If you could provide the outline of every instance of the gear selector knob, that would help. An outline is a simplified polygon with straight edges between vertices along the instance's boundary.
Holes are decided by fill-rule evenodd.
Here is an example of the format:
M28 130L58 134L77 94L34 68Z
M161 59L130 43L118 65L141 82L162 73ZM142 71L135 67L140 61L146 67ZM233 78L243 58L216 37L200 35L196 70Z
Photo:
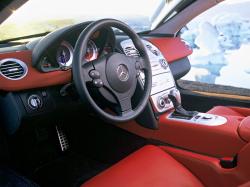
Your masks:
M180 105L181 105L181 96L179 90L175 89L173 90L171 90L168 96L170 98L174 105L176 107Z
M180 93L176 88L176 90L170 91L169 95L168 96L169 98L172 102L174 106L175 110L173 114L177 116L179 116L191 118L199 113L195 111L188 111L183 108L181 104L181 100Z

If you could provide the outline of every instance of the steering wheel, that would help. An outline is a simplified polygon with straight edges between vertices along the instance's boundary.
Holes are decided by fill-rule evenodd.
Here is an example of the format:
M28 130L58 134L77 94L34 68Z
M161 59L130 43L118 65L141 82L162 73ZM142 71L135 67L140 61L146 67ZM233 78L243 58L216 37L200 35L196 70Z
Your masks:
M81 32L76 43L73 55L73 63L72 67L73 75L73 79L78 92L82 100L87 101L101 117L112 122L124 122L136 118L144 109L148 101L152 85L152 74L150 62L144 45L138 35L126 24L120 21L112 19L103 19L91 23ZM127 56L124 54L113 52L107 55L104 55L93 61L87 62L83 57L86 53L88 42L93 34L98 30L105 27L109 28L113 27L121 30L131 39L140 55L139 57L135 57ZM120 107L121 112L117 115L114 115L99 107L88 89L89 84L97 88L104 97L108 100L112 100L108 95L112 95L116 100ZM138 78L141 71L143 71L145 75L143 92L139 99L137 106L133 108L131 99L135 92L138 81ZM102 91L106 89L106 92ZM108 92L110 94L104 94Z

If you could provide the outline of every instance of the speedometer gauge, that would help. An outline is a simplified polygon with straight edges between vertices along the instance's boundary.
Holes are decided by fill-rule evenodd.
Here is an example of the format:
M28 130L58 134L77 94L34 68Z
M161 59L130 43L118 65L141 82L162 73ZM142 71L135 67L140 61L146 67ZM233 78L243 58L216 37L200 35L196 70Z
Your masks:
M85 56L84 55L85 60L89 62L90 61L97 59L98 55L98 49L95 43L91 40L89 40L87 46L87 50Z
M58 49L57 48L56 57L57 62L61 68L66 68L71 67L73 59L73 49L72 45L65 41L63 41L60 45Z

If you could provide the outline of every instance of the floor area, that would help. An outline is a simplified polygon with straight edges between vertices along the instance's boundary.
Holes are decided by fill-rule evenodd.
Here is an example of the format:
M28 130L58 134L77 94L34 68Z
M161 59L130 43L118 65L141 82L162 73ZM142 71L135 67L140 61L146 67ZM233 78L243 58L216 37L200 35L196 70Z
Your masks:
M64 131L70 146L67 151L62 151L60 145L56 130L55 123L51 124L51 120L33 123L20 130L15 136L9 138L8 142L10 146L11 163L9 167L42 187L52 186L55 187L70 187L74 187L79 186L87 180L128 155L134 151L147 144L146 140L132 134L114 126L104 122L92 116L84 116L84 119L73 124L71 119L79 117L77 112L73 115L69 115L60 122L60 128Z

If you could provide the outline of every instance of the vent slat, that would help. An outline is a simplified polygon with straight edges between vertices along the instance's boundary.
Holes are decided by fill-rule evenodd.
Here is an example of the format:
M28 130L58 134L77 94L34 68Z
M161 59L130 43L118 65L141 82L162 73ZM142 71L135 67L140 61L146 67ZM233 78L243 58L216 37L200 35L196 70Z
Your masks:
M126 55L131 56L139 57L139 53L138 50L131 46L127 46L124 50L124 51Z
M19 71L19 72L24 71L22 68L15 68L2 70L0 67L1 72L4 73L14 72Z
M20 65L18 63L14 62L7 62L9 61L6 62L0 66L5 66L16 65Z
M27 66L22 61L15 59L5 59L1 61L0 62L0 70L1 74L7 78L15 80L22 78L26 74L27 70Z
M17 75L22 75L24 73L22 72L11 72L9 73L2 73L6 76Z
M14 79L17 78L15 79L20 78L20 75L13 75L8 77L10 77L10 78Z
M20 66L14 65L16 66L8 66L2 67L1 65L0 69L2 70L14 68L23 68Z

